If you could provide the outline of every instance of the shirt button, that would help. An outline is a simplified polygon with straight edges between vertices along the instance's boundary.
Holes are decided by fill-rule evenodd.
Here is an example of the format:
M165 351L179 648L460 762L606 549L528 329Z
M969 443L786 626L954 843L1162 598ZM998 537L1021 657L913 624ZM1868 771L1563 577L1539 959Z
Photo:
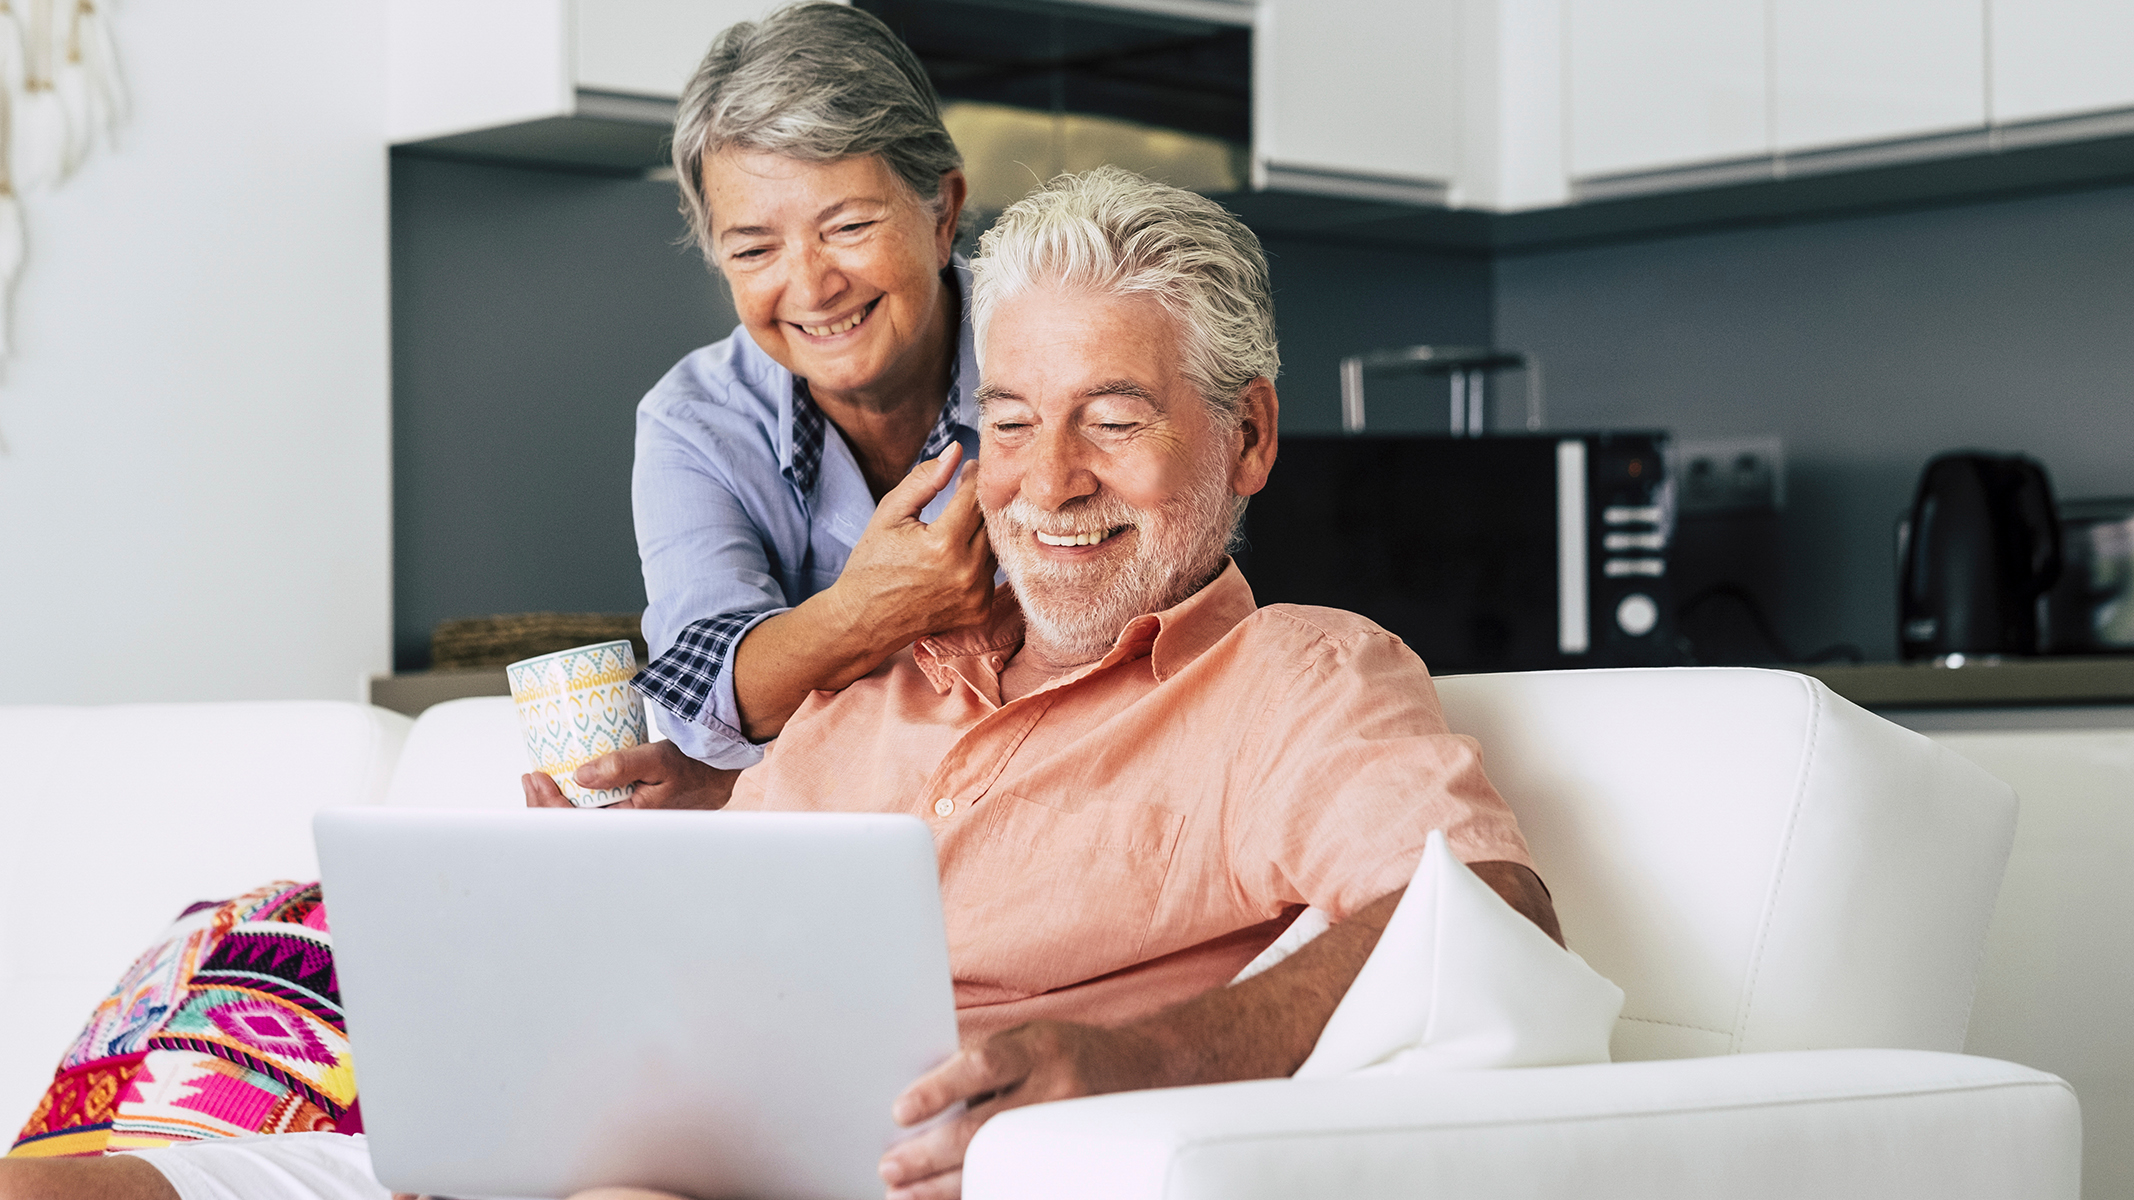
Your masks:
M937 816L945 818L953 814L955 803L951 798L943 797L936 800L934 810Z

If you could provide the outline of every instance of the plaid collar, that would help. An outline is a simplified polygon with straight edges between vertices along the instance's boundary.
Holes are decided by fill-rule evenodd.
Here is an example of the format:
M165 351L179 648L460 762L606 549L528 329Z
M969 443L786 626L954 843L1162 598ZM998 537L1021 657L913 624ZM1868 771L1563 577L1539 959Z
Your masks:
M793 379L793 446L790 478L803 496L813 495L819 478L824 444L828 423L822 411L813 399L806 380L796 375ZM944 452L956 439L960 364L952 357L949 384L943 405L918 457L918 462L926 461Z

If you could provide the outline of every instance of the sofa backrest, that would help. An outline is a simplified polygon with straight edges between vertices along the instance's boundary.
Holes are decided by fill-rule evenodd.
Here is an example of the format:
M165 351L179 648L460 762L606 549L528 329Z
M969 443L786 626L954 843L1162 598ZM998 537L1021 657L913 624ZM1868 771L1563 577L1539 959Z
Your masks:
M2013 836L2016 802L2009 787L1945 748L1845 701L1811 678L1788 672L1731 668L1598 670L1447 677L1437 684L1450 727L1482 743L1485 770L1518 815L1573 949L1627 993L1612 1047L1617 1059L1648 1059L1787 1049L1880 1047L1961 1051L1986 931Z
M520 777L530 767L512 699L507 695L449 700L424 709L409 734L384 802L395 807L436 808L517 808L525 806Z
M2015 799L2009 788L1969 762L1793 673L1735 668L1668 668L1455 676L1437 681L1450 725L1482 742L1486 770L1518 814L1573 947L1628 994L1612 1048L1619 1059L1667 1058L1759 1050L1864 1046L1960 1051L1985 934L2013 834ZM409 736L387 802L422 807L517 807L525 756L508 696L451 701L426 710Z
M309 817L322 808L379 803L411 723L405 717L364 704L318 701L71 706L0 706L0 903L0 1131L11 1139L83 1022L132 961L192 901L233 897L272 880L317 878Z

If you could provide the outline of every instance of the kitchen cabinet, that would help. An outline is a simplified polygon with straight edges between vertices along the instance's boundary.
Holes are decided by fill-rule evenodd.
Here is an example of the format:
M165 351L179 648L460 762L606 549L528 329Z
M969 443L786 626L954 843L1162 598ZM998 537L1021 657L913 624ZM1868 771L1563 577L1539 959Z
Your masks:
M579 89L677 99L716 35L734 22L761 17L769 6L762 0L576 0L573 13L575 86Z
M1772 151L1765 9L1763 4L1701 0L1566 0L1569 172L1574 179L1641 172L1764 155Z
M1462 132L1462 49L1460 0L1345 0L1337 6L1322 0L1262 0L1254 30L1253 175L1256 187L1347 197L1441 204L1460 171Z
M763 0L389 0L389 135L395 143L416 142L523 124L585 116L614 123L671 123L673 103L716 32L735 21L762 15Z
M1991 53L1990 118L1997 123L2015 123L2111 109L2134 109L2134 5L2124 0L1989 0Z
M1985 123L1985 0L1769 0L1773 144L1780 154L1982 128Z
M2134 160L2134 0L1081 0L1086 9L1143 13L1142 24L1223 49L1190 61L1159 81L1201 104L1183 130L1248 148L1252 187L1223 199L1267 232L1333 233L1463 249L1522 247L2126 178ZM719 28L763 13L775 0L387 0L392 38L389 133L407 151L636 174L661 163L679 89ZM1026 66L1032 0L983 0L954 31L949 54ZM1113 73L1076 61L1117 91L1149 80ZM1030 87L990 102L1029 106ZM1145 108L1131 107L1107 115L1145 122Z

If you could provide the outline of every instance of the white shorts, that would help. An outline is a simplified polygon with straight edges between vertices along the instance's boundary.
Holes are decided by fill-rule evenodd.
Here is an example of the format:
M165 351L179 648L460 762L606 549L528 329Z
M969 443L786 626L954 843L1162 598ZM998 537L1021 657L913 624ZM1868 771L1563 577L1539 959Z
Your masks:
M188 1143L164 1149L128 1152L157 1167L183 1200L390 1200L390 1193L374 1179L365 1136L333 1133L291 1133Z

